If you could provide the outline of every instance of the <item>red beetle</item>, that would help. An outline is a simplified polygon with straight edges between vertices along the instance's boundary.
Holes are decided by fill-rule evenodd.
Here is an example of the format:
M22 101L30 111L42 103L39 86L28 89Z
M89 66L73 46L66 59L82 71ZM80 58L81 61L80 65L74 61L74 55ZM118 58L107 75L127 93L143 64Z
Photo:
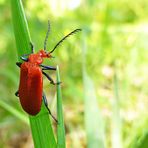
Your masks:
M30 115L35 115L39 113L41 108L42 101L42 97L44 102L44 103L49 112L49 113L53 118L56 122L57 121L53 115L51 113L48 107L48 105L46 97L44 93L43 92L43 81L42 74L45 75L52 85L53 84L58 84L61 82L55 83L53 80L46 72L45 74L45 70L56 70L56 68L51 66L42 65L44 57L45 58L52 58L52 57L51 53L68 37L74 33L75 33L82 30L81 29L77 29L73 31L60 40L50 52L47 52L46 49L46 45L50 29L50 24L48 20L48 29L44 43L44 50L40 50L38 53L34 53L34 49L32 43L31 45L32 53L21 56L21 58L24 62L23 63L17 62L16 65L20 67L20 79L19 88L15 95L19 97L22 108Z

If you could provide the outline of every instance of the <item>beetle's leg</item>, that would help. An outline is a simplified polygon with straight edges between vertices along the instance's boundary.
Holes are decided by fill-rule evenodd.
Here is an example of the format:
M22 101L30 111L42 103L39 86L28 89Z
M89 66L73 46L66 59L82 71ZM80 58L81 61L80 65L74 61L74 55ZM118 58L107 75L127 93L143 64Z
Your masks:
M62 83L60 82L55 83L51 77L46 73L43 71L42 72L47 78L50 82L50 83L54 85L58 84Z
M28 61L28 58L25 57L31 55L29 54L23 54L20 58L25 61Z
M48 111L51 116L55 121L57 123L58 123L57 119L53 116L49 108L48 109L48 104L47 99L44 93L43 94L43 100L46 107Z
M48 66L40 64L42 65L39 66L43 67L42 70L56 70L56 67Z
M44 70L56 70L56 67L49 66L41 65L39 66L44 67L42 69L42 72L47 78L50 82L50 83L54 85L58 84L62 83L60 82L55 83L51 77L46 73L43 71Z
M24 54L20 57L25 57L31 55L29 54Z
M24 61L28 61L28 58L25 57L31 55L29 54L23 54L20 58ZM34 47L32 43L30 41L31 50L31 54L34 53Z
M31 49L31 53L34 53L34 46L32 42L30 42Z
M19 94L18 89L15 93L15 96L19 97Z
M25 55L24 55L20 57L22 60L27 62L28 60L29 59L23 56L27 56L27 54ZM29 55L30 54L28 54L28 55Z
M22 62L21 64L21 62L16 62L16 65L19 67L21 67ZM15 93L15 96L19 97L19 94L18 89Z
M21 67L22 62L21 64L21 62L16 62L16 65L19 67Z

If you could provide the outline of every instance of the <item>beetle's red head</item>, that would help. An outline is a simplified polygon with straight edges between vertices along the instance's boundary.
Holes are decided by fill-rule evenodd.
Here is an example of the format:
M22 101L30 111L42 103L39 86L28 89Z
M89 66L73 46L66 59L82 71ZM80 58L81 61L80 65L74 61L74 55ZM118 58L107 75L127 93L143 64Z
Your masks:
M28 58L29 62L32 63L40 65L43 61L43 58L52 58L52 57L51 53L48 53L44 50L40 50L38 53L34 54L30 54Z
M52 57L50 52L47 53L45 50L40 50L39 53L40 57L45 58L51 58Z

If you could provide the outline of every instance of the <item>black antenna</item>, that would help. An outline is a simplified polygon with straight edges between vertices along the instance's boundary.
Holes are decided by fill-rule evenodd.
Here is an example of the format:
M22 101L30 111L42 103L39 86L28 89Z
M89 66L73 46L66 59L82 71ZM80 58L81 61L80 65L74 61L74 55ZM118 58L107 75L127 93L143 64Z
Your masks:
M81 31L81 29L75 29L75 30L71 32L61 39L55 46L49 53L52 53L64 40L71 35L79 31Z
M48 28L44 42L44 49L46 52L46 47L49 34L50 30L50 21L48 19Z

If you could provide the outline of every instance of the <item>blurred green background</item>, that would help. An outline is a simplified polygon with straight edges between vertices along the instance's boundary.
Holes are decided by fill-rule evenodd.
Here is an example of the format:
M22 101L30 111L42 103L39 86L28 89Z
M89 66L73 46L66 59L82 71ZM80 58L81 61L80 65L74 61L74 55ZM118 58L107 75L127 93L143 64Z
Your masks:
M58 41L65 35L77 28L82 28L83 31L72 36L65 41L53 54L56 58L44 61L48 65L59 65L62 83L63 102L66 132L66 138L67 148L86 148L84 147L100 148L104 147L111 148L148 148L148 72L148 20L147 16L148 12L148 0L119 0L53 0L40 0L36 1L22 0L28 23L31 36L36 51L42 48L47 28L47 21L50 20L51 24L51 31L49 36L47 49L51 50ZM18 147L25 148L33 147L31 138L30 129L26 121L28 120L26 114L22 110L18 98L13 95L18 88L19 80L19 70L16 66L17 56L13 29L12 24L11 9L9 1L4 0L0 0L0 68L0 136L0 146L5 148L12 147ZM44 86L51 111L56 115L55 87L49 84L48 80L44 78ZM89 145L96 137L100 137L95 140L101 139L103 146ZM50 72L51 76L55 79L55 72Z

